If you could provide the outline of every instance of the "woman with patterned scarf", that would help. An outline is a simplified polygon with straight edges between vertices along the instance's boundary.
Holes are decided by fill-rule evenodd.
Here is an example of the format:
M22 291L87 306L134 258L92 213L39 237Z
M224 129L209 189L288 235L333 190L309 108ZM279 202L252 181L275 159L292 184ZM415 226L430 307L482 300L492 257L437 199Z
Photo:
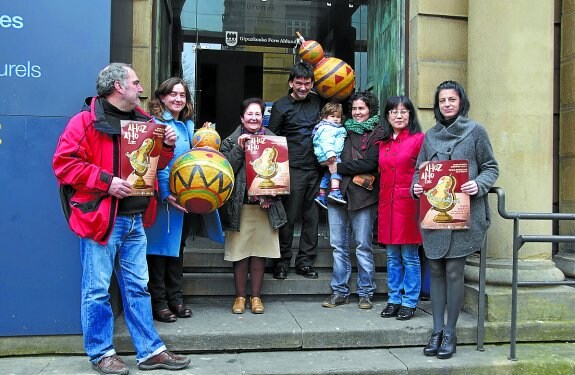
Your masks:
M350 97L352 119L347 120L344 125L347 131L347 136L341 156L341 162L329 165L330 172L342 175L340 189L347 202L346 206L332 205L328 211L328 216L330 231L330 243L333 248L334 265L331 282L332 294L323 302L322 307L333 307L349 303L350 288L349 284L352 268L350 253L350 241L352 234L356 248L356 255L358 267L357 288L359 299L358 308L363 309L371 309L373 305L371 300L375 291L375 267L372 249L373 225L377 207L379 187L378 169L379 143L383 138L383 130L379 123L379 108L378 99L370 92L357 92Z

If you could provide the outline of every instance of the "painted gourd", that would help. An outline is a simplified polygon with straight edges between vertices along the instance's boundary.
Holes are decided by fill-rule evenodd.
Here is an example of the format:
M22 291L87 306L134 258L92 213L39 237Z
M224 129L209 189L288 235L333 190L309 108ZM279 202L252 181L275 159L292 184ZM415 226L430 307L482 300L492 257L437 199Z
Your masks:
M208 126L204 126L195 132L192 138L192 147L210 147L216 150L219 150L221 142L220 137L216 130Z
M313 66L320 62L324 57L324 52L322 46L316 41L312 40L308 40L303 42L298 52L302 60L312 65Z
M211 212L222 206L231 196L234 184L234 174L230 164L223 154L211 147L196 147L181 155L173 164L170 173L169 184L171 193L176 197L178 203L192 213L203 214Z
M348 97L352 92L355 86L355 75L353 69L346 63L342 60L334 57L328 57L319 62L314 68L314 75L316 91L322 97L327 100L342 101Z
M311 64L314 68L314 85L318 94L326 100L343 101L352 93L355 86L355 75L354 71L349 64L338 58L332 57L325 57L323 49L318 42L311 40L306 41L298 31L296 34L301 43L298 53L303 61Z

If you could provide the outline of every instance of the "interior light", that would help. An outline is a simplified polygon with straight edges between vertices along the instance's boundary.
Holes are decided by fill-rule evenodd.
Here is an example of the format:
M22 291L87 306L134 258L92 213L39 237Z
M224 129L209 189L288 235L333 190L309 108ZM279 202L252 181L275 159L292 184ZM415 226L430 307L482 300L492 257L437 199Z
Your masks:
M332 3L330 2L326 2L326 5L329 7L333 6L332 5Z

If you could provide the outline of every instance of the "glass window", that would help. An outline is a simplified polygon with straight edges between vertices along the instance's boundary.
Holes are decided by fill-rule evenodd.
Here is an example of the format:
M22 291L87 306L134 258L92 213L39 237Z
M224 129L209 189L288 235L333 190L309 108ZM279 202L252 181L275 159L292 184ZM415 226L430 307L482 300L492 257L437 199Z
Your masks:
M182 9L181 17L182 27L183 29L196 30L196 29L210 31L221 32L223 29L222 15L224 14L225 8L224 4L225 0L212 0L208 1L190 0L186 0L186 1Z
M230 121L229 126L235 126L236 117L234 112L227 119L223 107L249 95L261 97L271 103L287 93L288 88L287 81L291 67L299 58L296 47L296 31L307 40L315 40L320 43L326 56L340 58L354 69L356 77L356 88L365 89L368 82L367 39L368 9L367 0L353 0L350 7L350 0L287 0L283 1L273 0L187 0L184 4L181 16L184 44L182 67L185 79L189 82L194 94L199 121L217 121L218 125Z
M355 53L354 51L355 56L354 63L355 61L354 70L360 74L356 74L356 87L363 89L366 89L368 84L368 75L367 71L368 67L367 50L367 22L368 24L367 17L368 14L367 9L367 5L362 5L355 8L357 9L352 16L352 25L356 32Z
M296 32L299 32L303 35L310 35L310 21L308 20L286 20L286 35L296 35Z

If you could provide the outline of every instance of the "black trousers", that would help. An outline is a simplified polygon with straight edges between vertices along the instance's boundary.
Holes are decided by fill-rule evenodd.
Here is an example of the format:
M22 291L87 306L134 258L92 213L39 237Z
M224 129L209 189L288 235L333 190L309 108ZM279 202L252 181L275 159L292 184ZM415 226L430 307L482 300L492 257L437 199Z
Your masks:
M182 289L183 273L183 256L186 240L190 234L191 220L191 215L186 214L184 218L179 257L175 257L154 255L147 255L148 271L149 276L148 289L151 295L152 307L152 311L157 311L181 304L183 304L183 293Z
M302 226L298 254L296 255L295 262L296 267L312 266L317 254L319 213L314 200L319 191L319 187L321 175L317 169L307 170L296 168L290 168L290 194L283 197L283 204L286 211L288 222L279 229L279 237L281 258L276 261L276 267L281 266L288 269L293 255L292 250L292 245L294 233L295 223L301 221Z

